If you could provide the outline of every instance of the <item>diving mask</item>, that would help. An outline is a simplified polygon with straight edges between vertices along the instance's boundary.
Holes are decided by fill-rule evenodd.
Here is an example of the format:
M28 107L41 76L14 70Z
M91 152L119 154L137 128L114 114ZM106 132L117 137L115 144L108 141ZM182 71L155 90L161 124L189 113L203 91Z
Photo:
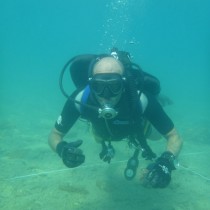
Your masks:
M100 74L96 74L89 80L90 87L92 91L95 95L100 97L107 98L115 97L120 94L121 94L124 88L124 82L123 82L125 78L123 78L120 74L114 73L98 73Z

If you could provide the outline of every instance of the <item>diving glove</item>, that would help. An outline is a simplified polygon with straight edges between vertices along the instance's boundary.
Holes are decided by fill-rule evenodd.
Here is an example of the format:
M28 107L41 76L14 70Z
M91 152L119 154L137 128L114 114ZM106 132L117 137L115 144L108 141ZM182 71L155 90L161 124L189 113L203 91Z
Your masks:
M64 141L59 142L56 148L56 151L61 158L62 158L63 162L67 167L72 168L76 167L80 165L85 162L85 157L81 149L77 148L82 144L82 140L76 140L78 141L68 143Z
M102 150L99 155L100 159L101 159L105 162L106 162L110 163L112 158L114 157L115 153L115 151L112 145L110 143L108 146L104 143L102 143Z
M149 164L147 168L148 172L145 177L148 183L154 188L165 188L170 183L171 179L171 172L176 169L174 165L175 156L170 152L169 151L165 151L155 162L156 163Z

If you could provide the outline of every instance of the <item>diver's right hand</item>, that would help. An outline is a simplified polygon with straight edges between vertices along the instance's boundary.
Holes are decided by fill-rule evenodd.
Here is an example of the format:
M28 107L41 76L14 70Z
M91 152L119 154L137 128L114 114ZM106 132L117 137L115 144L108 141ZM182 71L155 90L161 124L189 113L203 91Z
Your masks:
M72 168L76 167L80 165L85 162L85 157L81 149L77 148L83 143L82 140L78 140L73 142L68 143L64 141L59 142L56 148L56 151L61 158L62 158L63 162L67 167Z
M100 159L104 161L105 162L106 162L110 163L112 158L114 157L115 153L115 151L112 145L105 146L107 145L103 144L102 145L102 150L99 154Z

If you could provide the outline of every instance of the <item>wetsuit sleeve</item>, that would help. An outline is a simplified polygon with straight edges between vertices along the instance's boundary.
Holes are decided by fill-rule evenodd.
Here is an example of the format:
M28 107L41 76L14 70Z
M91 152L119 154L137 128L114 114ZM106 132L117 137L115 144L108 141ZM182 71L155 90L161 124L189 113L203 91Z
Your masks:
M152 124L162 135L166 135L169 132L174 128L174 125L171 119L170 118L163 109L162 107L154 96L150 95L147 94L148 101L148 105L144 113L145 116Z
M78 93L79 92L75 91L66 102L60 115L55 123L55 127L56 129L64 134L66 134L74 124L79 117L80 115L79 111L77 110L74 101L70 99L73 98L75 98Z

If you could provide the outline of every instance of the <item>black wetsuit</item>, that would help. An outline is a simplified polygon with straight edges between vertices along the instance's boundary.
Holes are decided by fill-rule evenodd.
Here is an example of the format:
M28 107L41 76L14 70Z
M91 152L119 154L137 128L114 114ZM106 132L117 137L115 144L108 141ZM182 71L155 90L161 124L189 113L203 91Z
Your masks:
M127 98L125 93L116 107L115 107L119 114L114 118L106 121L109 128L108 132L107 126L104 119L98 117L98 113L95 111L90 109L83 106L80 112L76 107L74 101L68 99L64 107L60 116L55 124L55 128L59 131L65 134L69 131L79 117L81 116L91 122L93 127L97 134L105 140L109 139L111 134L112 140L120 140L126 138L134 132L133 126L131 123L132 121L131 116L132 118L131 112L132 113L130 104ZM145 94L148 100L147 106L142 116L143 118L148 120L163 136L173 129L174 125L173 123L154 96L149 94ZM90 94L87 98L86 104L95 106L99 106L93 99ZM71 98L75 98L79 91L75 91L71 96Z

